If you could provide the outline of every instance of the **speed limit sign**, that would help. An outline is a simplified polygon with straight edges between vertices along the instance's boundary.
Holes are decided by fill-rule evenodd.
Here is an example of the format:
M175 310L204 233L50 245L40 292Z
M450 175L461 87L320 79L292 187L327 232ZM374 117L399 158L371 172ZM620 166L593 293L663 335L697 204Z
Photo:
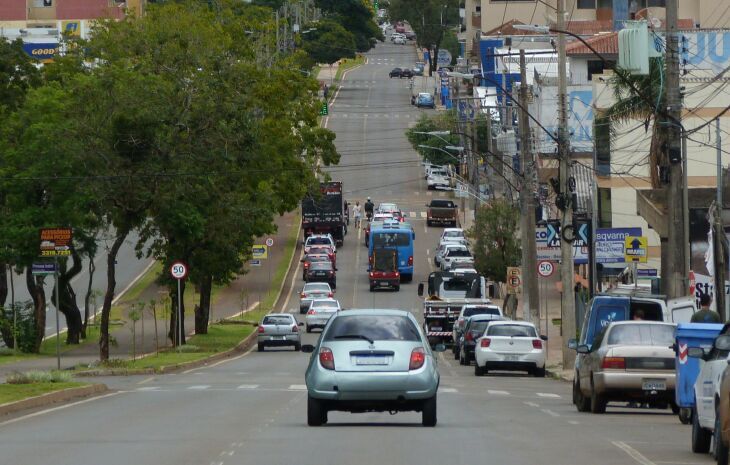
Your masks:
M549 261L542 261L538 263L538 274L543 277L547 277L551 276L554 272L555 271L555 267L553 263Z
M180 280L184 279L187 275L188 270L186 264L180 261L175 261L171 266L170 270L171 274L174 279Z

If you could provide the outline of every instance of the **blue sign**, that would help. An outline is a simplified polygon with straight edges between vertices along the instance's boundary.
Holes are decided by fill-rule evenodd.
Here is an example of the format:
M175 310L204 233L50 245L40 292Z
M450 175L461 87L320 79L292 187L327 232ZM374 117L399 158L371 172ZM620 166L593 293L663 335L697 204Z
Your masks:
M584 244L588 244L589 242L588 236L589 230L589 224L587 223L583 223L579 225L578 234L578 239L580 239Z
M658 270L656 269L638 269L637 272L637 276L640 277L657 277L658 275Z
M625 263L625 257L624 253L626 237L642 236L642 229L637 227L630 227L628 228L599 228L596 232L595 236L596 258L597 263L607 264L612 263Z
M31 270L32 274L54 274L56 270L55 263L51 262L45 262L41 263L32 263Z
M560 228L548 222L547 227L547 241L546 241L549 246L553 246L558 247L560 246L559 229Z
M43 61L53 59L55 55L58 51L58 43L52 42L54 43L23 43L22 47L25 52L30 56L35 59Z

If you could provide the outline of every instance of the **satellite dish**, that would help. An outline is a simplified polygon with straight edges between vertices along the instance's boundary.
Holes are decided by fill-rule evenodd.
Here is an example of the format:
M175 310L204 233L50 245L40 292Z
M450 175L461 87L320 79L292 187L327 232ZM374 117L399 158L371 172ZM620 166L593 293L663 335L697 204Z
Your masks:
M660 29L662 26L662 22L659 18L655 17L650 18L650 22L652 26L652 28L656 29Z

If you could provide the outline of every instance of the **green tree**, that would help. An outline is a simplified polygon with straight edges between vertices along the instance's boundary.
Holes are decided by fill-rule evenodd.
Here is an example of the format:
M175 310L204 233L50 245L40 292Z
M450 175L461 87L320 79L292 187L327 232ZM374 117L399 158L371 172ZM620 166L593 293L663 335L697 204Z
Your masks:
M521 258L521 249L517 232L519 228L519 210L505 200L499 199L480 207L477 212L474 225L468 232L468 236L475 241L474 251L476 268L481 274L499 282L504 282L506 278L506 267L511 266L518 266Z
M342 25L345 30L353 34L355 42L355 48L349 50L360 52L365 52L371 49L375 44L376 40L384 40L383 34L376 22L371 0L316 0L315 5L320 8L325 16L336 21Z
M459 146L461 143L459 136L455 134L441 135L437 136L435 135L421 134L426 132L443 131L451 131L455 125L455 117L452 111L445 113L439 113L433 116L424 114L420 117L415 126L406 131L406 136L413 147L421 156L424 160L437 165L458 164L458 153L453 151L453 155L449 155L450 152L444 147L449 146ZM434 147L438 149L425 148L420 146Z
M316 23L316 29L303 35L302 44L304 51L310 56L314 63L324 63L331 64L343 58L354 58L356 49L355 36L336 21L329 19L324 19Z

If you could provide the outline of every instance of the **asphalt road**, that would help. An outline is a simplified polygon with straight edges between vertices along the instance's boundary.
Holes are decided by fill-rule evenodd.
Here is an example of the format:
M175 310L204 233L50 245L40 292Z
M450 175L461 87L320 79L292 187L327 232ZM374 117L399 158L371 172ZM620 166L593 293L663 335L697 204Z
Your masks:
M445 354L439 356L441 383L438 399L438 427L422 428L419 414L362 414L330 413L326 427L307 428L304 372L309 355L276 348L264 353L251 352L220 364L175 375L102 379L115 391L109 395L0 422L0 463L33 465L53 463L79 465L163 464L178 465L295 464L299 465L446 464L675 464L712 463L710 457L690 452L690 430L667 411L612 408L604 415L580 414L571 404L570 385L559 381L506 374L475 378L472 367L461 367ZM387 78L390 67L411 65L416 58L412 47L386 44L369 53L369 63L349 73L326 122L337 133L343 168L332 169L333 179L342 179L352 201L371 195L374 201L397 201L416 227L416 276L412 284L403 285L400 292L369 293L365 269L366 251L352 229L338 255L338 297L345 307L380 307L408 309L420 313L416 285L430 270L430 254L441 228L426 228L420 213L429 197L415 153L408 146L402 132L420 113L409 105L407 81ZM285 309L297 309L301 272L294 272ZM314 343L319 334L304 334L304 343Z

